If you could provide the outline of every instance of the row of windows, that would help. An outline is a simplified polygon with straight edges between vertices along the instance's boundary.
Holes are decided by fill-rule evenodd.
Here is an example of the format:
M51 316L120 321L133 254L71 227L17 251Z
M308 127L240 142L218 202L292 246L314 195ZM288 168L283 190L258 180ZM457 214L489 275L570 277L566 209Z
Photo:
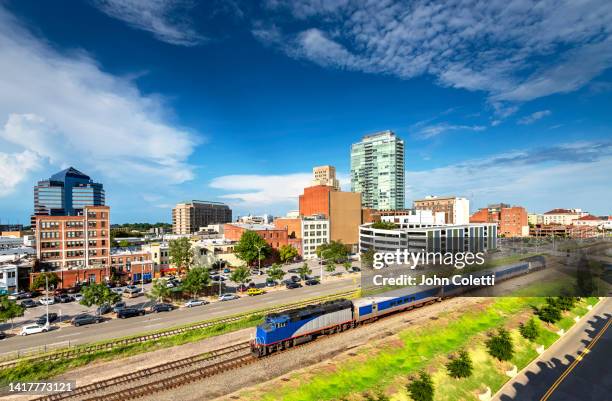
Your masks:
M305 230L312 229L319 229L324 228L322 229L327 229L327 224L325 223L321 224L305 224L304 227Z
M15 278L16 274L17 273L13 271L9 271L8 273L7 271L7 277L8 279L13 278ZM4 279L4 272L0 272L0 279Z

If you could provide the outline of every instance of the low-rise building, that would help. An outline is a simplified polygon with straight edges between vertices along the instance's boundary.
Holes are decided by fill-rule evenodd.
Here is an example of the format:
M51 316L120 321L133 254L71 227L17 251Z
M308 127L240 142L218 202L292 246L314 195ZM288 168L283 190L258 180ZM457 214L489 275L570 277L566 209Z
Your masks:
M581 217L573 221L573 224L577 226L589 226L601 228L608 224L610 220L610 216L595 216L590 214Z
M439 196L428 196L423 199L415 200L413 202L415 210L430 210L434 213L443 212L445 216L445 222L448 224L469 224L469 200L465 198L453 196L437 197Z
M430 210L410 210L409 213L402 213L397 215L383 214L380 217L380 221L385 222L392 223L396 225L401 229L419 228L445 225L445 213L439 212L434 213Z
M154 263L151 256L150 251L141 249L114 249L111 253L111 271L124 281L137 281L143 278L146 280L150 280L155 276Z
M3 295L15 292L18 288L19 270L18 266L14 264L5 264L0 266L0 295Z
M574 238L590 238L595 237L599 234L597 227L586 225L575 225L553 224L537 224L530 227L530 236L537 237L551 237Z
M576 220L584 216L588 215L588 213L584 212L580 209L565 209L557 208L544 213L543 215L541 224L548 225L552 224L571 225Z
M247 231L254 231L266 241L272 248L277 249L284 245L288 245L288 235L286 229L279 229L273 225L261 224L228 223L224 225L224 239L231 241L239 241L243 233Z
M302 229L301 233L302 243L302 257L305 259L313 259L317 257L316 250L319 246L330 242L330 221L321 215L316 215L314 216L306 216L302 218Z
M517 206L511 206L508 204L501 203L490 205L486 208L482 208L470 216L470 223L494 223L498 224L498 235L509 237L521 237L529 235L529 225L527 212L523 207Z

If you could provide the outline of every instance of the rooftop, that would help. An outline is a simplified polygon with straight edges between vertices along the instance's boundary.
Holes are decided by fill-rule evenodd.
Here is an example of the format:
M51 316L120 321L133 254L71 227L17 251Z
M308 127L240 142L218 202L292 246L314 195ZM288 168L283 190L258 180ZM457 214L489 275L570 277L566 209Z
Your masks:
M557 208L544 213L544 214L548 215L553 214L573 214L571 215L579 214L573 210L569 209Z
M213 201L197 200L186 200L181 202L180 202L176 205L181 204L207 204L214 205L227 206L227 204L220 202Z
M280 230L274 226L275 225L266 224L262 224L240 223L226 223L228 224L248 230L257 231L276 230Z
M90 180L90 177L72 167L70 167L66 169L54 174L50 177L51 180L56 181L65 181L66 177L81 178L81 179Z

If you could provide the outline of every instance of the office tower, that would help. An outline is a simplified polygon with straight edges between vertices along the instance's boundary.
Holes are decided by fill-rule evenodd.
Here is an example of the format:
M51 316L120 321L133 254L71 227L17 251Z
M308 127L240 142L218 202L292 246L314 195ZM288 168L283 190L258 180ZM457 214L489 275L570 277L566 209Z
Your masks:
M93 182L90 177L72 167L70 167L51 176L49 179L40 181L34 188L34 215L41 215L64 216L75 216L82 212L85 206L105 206L105 193L102 184Z
M419 210L430 210L434 213L440 212L444 213L446 224L468 224L470 220L469 209L469 199L452 196L448 197L428 196L426 198L418 200L414 200L414 209Z
M362 193L362 207L382 210L403 209L405 196L404 167L404 141L389 130L365 136L361 141L352 145L351 150L351 191Z
M339 181L336 177L336 171L334 166L325 165L327 166L319 166L313 168L313 179L311 184L312 186L323 185L332 187L336 190L340 190L340 186Z
M220 224L232 222L232 212L228 205L218 202L192 200L179 203L172 210L173 234L191 234L198 231L199 228L213 224Z

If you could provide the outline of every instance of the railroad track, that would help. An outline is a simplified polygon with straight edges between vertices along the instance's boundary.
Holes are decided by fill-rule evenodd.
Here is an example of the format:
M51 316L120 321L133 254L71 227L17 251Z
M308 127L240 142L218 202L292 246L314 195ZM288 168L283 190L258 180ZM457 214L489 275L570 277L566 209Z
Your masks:
M208 352L147 368L80 387L76 387L73 391L47 395L36 399L38 401L55 401L75 399L102 400L122 400L132 398L138 398L138 394L147 394L153 392L158 392L165 388L173 388L186 383L180 380L183 376L189 381L193 381L196 374L206 377L228 369L232 366L242 366L247 356L252 356L249 352L249 343L248 341ZM166 374L164 378L156 380L152 383L146 383L130 388L114 392L110 394L100 395L105 390L139 381L150 379L155 376ZM227 359L216 362L217 360L222 359L238 352L239 356L232 356ZM209 362L213 364L192 368ZM187 372L181 372L187 368ZM171 372L175 373L168 376Z
M264 310L257 310L211 321L207 321L185 326L142 335L115 340L89 345L81 346L47 354L38 356L21 358L2 363L0 363L0 370L7 369L14 367L22 361L35 362L40 362L51 361L61 359L68 359L101 351L106 351L121 346L152 341L196 330L210 327L221 324L231 323L252 315L260 313L272 313L307 305L319 303L324 300L328 300L351 296L356 294L355 290L344 292L311 299Z

